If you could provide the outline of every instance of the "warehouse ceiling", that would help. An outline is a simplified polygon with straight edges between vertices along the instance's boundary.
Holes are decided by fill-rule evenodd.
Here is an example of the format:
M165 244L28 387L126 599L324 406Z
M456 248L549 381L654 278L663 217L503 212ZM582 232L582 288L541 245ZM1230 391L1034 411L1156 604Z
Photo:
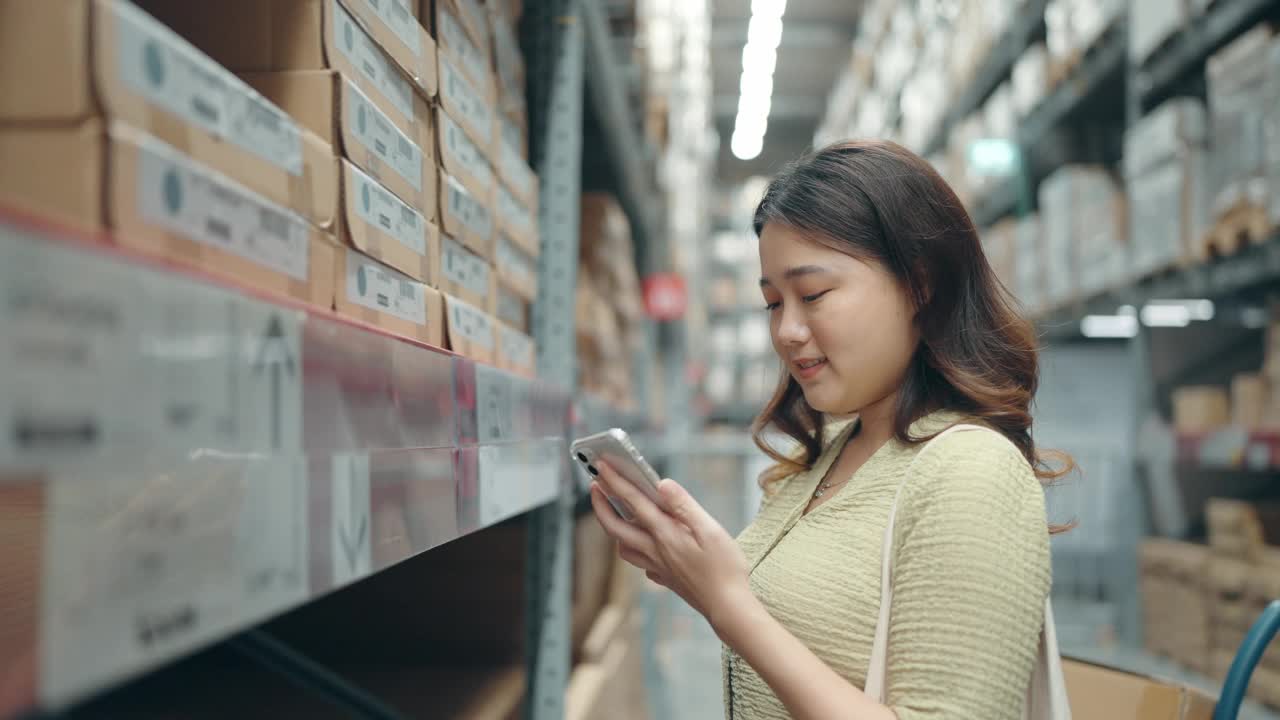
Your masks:
M711 40L715 126L721 139L717 168L719 181L726 183L735 183L751 175L768 174L809 148L838 72L847 62L863 0L788 0L783 20L783 30L777 56L771 110L762 153L750 161L739 160L730 153L730 142L737 108L743 46L746 42L752 0L714 0Z

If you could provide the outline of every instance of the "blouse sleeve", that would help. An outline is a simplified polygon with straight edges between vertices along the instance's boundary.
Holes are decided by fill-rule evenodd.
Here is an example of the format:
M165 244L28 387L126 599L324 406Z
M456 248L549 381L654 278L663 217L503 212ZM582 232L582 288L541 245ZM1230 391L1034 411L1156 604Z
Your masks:
M900 720L978 718L1019 720L1038 646L1051 574L1047 525L1042 487L1019 451L1004 438L990 432L967 431L949 434L919 460L904 487L895 528L893 577L894 591L888 644L887 701Z

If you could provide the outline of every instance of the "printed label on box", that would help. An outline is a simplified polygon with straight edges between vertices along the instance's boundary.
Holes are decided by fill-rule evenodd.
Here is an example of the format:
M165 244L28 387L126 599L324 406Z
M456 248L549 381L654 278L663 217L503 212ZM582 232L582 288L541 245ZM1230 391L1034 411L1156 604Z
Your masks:
M511 325L524 326L528 321L526 314L526 301L505 287L500 285L498 289L497 310L497 316L503 322Z
M238 255L265 267L303 281L308 279L308 225L302 218L253 194L228 180L207 170L196 170L185 157L157 141L144 138L140 140L141 148L137 193L140 214L147 220L191 239Z
M114 3L109 6L115 15L118 38L118 71L126 83L149 101L295 175L302 174L302 141L299 129L289 116L263 98L229 72L191 46L172 31L129 3Z
M482 258L466 250L452 238L442 237L443 259L443 272L448 279L482 297L488 297L490 284L489 277L489 266Z
M501 335L500 345L502 353L505 359L512 364L524 368L533 368L535 364L534 344L531 338L524 334L511 328L503 326L498 329Z
M374 180L354 166L346 165L350 183L353 187L354 203L359 216L420 255L426 255L426 222L422 215L404 203Z
M419 23L403 0L363 0L367 6L371 7L377 15L410 50L416 57L421 57L422 53L421 41L418 29Z
M447 202L449 211L454 215L472 232L486 239L492 237L493 229L493 220L489 209L480 203L469 193L463 187L460 182L451 176L445 176L448 185Z
M485 55L475 45L460 24L451 13L446 11L438 13L441 20L439 28L444 47L454 53L466 70L477 83L488 76L488 63Z
M394 169L398 174L416 190L421 191L423 183L423 157L421 149L405 135L353 85L346 84L347 96L348 122L358 140Z
M340 587L372 573L371 515L371 478L370 457L369 453L335 453L332 458L331 493L330 498L331 516L330 520L331 534L330 553L332 560L333 587Z
M468 340L486 349L492 350L494 343L493 326L489 316L465 302L450 298L449 309L452 331L461 335Z
M500 149L500 160L506 181L512 186L521 197L529 197L534 193L536 180L534 173L515 146L509 140L504 133Z
M494 183L492 169L477 147L466 135L462 128L450 118L447 114L442 112L439 116L442 122L441 131L444 142L444 146L453 158L484 187L491 187Z
M356 304L406 320L422 326L427 326L425 292L425 286L379 264L355 251L347 248L346 289L348 299Z
M496 265L505 271L517 277L523 282L529 284L536 283L536 262L515 245L505 233L500 233L496 253Z
M497 196L497 203L498 211L505 224L511 227L528 230L534 228L533 216L505 187L499 186Z
M414 91L408 80L395 68L384 53L342 6L338 0L331 0L335 21L333 25L334 43L363 76L370 80L399 112L412 121L414 117Z
M491 138L493 117L492 111L479 94L468 81L453 65L448 58L442 55L439 60L441 87L440 92L451 99L456 106L462 120L473 126L474 130L484 139Z

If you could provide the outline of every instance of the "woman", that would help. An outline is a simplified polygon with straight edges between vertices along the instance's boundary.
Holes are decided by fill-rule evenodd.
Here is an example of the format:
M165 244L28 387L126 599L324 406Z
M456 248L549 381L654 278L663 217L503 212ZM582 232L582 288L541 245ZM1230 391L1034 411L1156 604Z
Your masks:
M762 270L760 285L770 319L773 346L785 366L778 389L754 428L755 440L778 464L761 479L767 493L758 516L736 542L675 482L662 481L659 508L606 467L591 493L596 515L620 545L620 554L703 613L725 645L727 713L735 720L793 717L804 719L1021 718L1042 629L1050 583L1049 534L1041 482L1059 476L1041 461L1032 438L1029 408L1037 381L1036 336L993 276L971 222L954 193L928 164L893 142L851 142L828 147L800 160L773 180L754 213ZM884 704L864 693L881 599L882 548L896 496L896 521L891 532L892 592ZM797 441L800 450L789 457L769 447L761 433L771 428ZM633 506L636 522L621 521L605 500L605 490ZM948 433L911 465L928 440L957 423L978 424L976 431Z

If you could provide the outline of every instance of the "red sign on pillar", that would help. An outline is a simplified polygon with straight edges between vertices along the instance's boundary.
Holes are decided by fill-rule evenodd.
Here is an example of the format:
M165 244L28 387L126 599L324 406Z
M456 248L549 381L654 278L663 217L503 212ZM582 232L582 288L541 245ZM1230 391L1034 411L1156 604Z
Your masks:
M684 279L680 274L667 272L650 275L643 279L643 295L645 310L650 318L660 321L672 321L681 318L687 310L687 290Z

